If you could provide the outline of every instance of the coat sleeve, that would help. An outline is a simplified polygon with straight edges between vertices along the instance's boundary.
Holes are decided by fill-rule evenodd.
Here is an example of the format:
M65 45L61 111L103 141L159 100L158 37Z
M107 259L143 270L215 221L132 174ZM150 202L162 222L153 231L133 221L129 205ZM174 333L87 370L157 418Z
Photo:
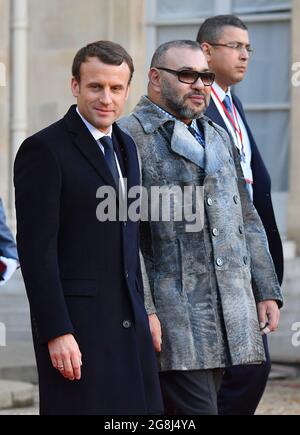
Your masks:
M149 280L145 262L142 252L140 252L140 257L141 271L144 289L144 298L145 308L148 315L154 314L156 313L156 309L154 301L152 288L153 286L153 281L151 285ZM148 261L149 263L149 258Z
M59 228L60 206L60 197L62 186L62 174L58 163L52 151L39 139L33 137L26 140L18 151L14 167L14 178L17 224L17 241L22 272L31 309L32 322L34 330L40 343L45 343L54 338L74 332L65 301L60 277L57 251Z
M10 230L6 224L6 220L5 213L2 201L0 198L0 256L6 257L7 258L14 259L18 261L18 255L16 245L13 237Z
M240 162L238 151L234 145L232 145L232 150L238 178L238 186L241 202L244 224L246 241L251 261L251 268L252 286L255 299L257 303L267 300L275 300L280 308L284 305L280 287L273 262L269 249L267 237L263 225L250 197L243 174Z

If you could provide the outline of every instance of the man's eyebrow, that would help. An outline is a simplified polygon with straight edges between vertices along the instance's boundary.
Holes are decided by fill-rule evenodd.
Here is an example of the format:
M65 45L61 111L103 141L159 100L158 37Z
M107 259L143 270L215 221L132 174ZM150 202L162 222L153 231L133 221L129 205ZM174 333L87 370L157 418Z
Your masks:
M180 71L186 70L193 71L199 72L192 67L188 66L182 66L184 67L180 67L179 70ZM205 68L205 69L200 72L210 72L209 68Z

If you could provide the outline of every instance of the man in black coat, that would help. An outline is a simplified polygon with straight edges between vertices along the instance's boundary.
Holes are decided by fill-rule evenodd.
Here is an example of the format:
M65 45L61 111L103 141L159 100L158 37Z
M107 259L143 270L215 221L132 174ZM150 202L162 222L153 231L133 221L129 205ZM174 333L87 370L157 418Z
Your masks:
M231 94L230 87L243 80L253 51L250 45L248 30L245 24L237 17L230 15L222 15L207 19L200 28L197 38L207 58L209 67L216 75L215 83L212 88L212 98L206 113L214 122L226 129L239 151L243 172L248 184L249 195L251 196L265 228L273 261L281 285L283 278L283 254L282 245L275 219L271 196L271 180L246 119L242 104L236 96ZM266 335L264 341L267 359L266 363L260 366L234 367L226 370L218 398L219 414L254 414L265 389L271 365Z
M14 177L16 195L17 237L21 265L31 309L32 327L39 377L41 414L90 414L154 414L162 412L162 405L155 356L147 317L144 307L139 255L138 223L128 220L105 221L99 212L99 188L109 186L116 192L117 206L122 194L126 195L126 177L129 189L140 184L138 159L134 142L114 123L121 114L127 99L133 71L132 59L121 46L105 40L87 45L78 52L73 63L72 93L77 99L77 106L72 106L63 119L27 139L22 145L16 157Z

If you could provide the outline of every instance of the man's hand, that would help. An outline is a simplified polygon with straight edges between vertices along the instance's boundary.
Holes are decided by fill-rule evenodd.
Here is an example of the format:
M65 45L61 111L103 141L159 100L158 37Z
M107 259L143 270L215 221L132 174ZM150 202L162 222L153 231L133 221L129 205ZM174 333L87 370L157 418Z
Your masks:
M7 283L8 281L12 276L16 270L18 268L19 264L17 260L8 258L1 256L0 258L0 262L2 263L5 268L5 271L2 276L2 280L0 282L0 286L1 286Z
M54 339L48 342L48 347L53 367L57 369L61 374L63 376L71 381L80 380L81 376L82 356L77 343L72 334L68 334Z
M277 304L275 300L267 300L257 304L259 322L262 334L267 334L276 331L278 327L280 316L280 311Z
M149 324L153 342L154 348L156 352L161 352L162 336L161 327L160 322L156 314L152 314L148 316L149 318Z

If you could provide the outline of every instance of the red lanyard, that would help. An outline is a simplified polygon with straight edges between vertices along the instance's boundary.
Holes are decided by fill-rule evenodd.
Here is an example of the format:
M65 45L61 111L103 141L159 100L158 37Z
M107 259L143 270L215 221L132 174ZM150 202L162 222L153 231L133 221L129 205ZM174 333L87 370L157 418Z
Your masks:
M236 120L236 122L228 111L226 107L217 94L213 87L211 88L214 95L215 96L222 107L227 117L237 133L239 135L242 147L242 151L244 154L243 139L242 131L238 123L238 118L236 109L233 103L233 107L234 113Z

